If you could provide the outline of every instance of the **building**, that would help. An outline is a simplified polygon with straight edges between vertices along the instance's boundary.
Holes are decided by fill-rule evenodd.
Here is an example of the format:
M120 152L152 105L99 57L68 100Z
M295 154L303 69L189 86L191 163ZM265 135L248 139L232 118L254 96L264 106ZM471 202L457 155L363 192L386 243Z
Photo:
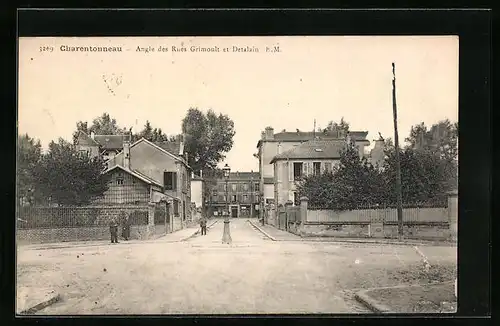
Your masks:
M107 167L104 173L110 174L110 187L101 200L108 202L128 203L137 199L154 203L165 202L168 206L168 210L172 216L170 223L173 231L185 227L191 220L191 170L187 163L187 155L183 150L182 138L178 138L176 142L160 143L153 143L143 138L131 144L126 140L122 146L123 150L106 162Z
M76 149L81 152L86 152L92 157L101 156L105 160L112 158L117 154L122 151L123 147L123 143L131 140L130 134L120 135L95 135L92 132L90 136L83 131L79 131L79 132L76 144Z
M379 139L375 140L374 141L375 144L369 155L369 162L375 167L382 170L384 162L385 158L384 147L384 140L382 136L380 136Z
M204 195L204 191L205 187L204 182L201 171L200 170L200 175L195 175L193 171L191 178L191 201L197 211L201 212L203 205Z
M261 138L257 144L258 153L256 155L259 160L260 184L261 207L262 217L264 216L266 210L274 204L275 197L274 180L274 167L271 161L275 156L292 149L304 142L316 139L323 140L343 140L349 137L359 149L360 155L364 155L365 148L370 143L366 138L368 131L350 131L349 135L345 135L340 131L318 132L296 130L296 132L288 132L285 130L279 133L274 133L273 127L267 127L261 134Z
M297 182L306 176L314 174L318 175L332 170L335 166L339 164L341 150L346 146L347 142L343 140L312 140L303 143L289 150L275 156L271 161L274 167L274 200L277 205L283 205L288 201L292 201L294 205L299 205L299 196L297 190Z
M257 217L259 213L260 179L259 173L253 172L231 172L227 182L228 188L226 193L226 180L222 178L217 179L215 183L211 186L210 195L208 198L209 214L213 216L222 216L229 205L230 216L235 218L240 217Z

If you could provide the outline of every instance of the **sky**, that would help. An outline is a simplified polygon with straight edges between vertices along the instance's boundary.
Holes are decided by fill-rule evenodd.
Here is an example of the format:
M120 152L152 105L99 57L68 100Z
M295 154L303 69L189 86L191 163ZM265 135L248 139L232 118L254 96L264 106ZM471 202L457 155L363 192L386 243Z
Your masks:
M428 126L443 119L458 120L458 36L281 36L277 37L165 37L19 38L18 131L40 139L43 147L60 137L70 141L78 121L91 121L106 111L122 126L140 131L147 120L169 135L180 133L182 119L190 107L226 114L234 121L236 134L233 147L224 163L228 163L233 171L258 171L258 160L253 157L261 132L269 125L276 131L312 131L316 120L316 127L325 127L329 121L340 121L342 116L349 123L351 130L368 131L368 139L373 143L379 132L386 138L394 136L392 104L392 61L396 66L396 77L399 137L401 142L408 136L411 126L424 121ZM63 51L67 47L121 47L121 52L85 52ZM190 51L197 48L218 47L219 52ZM247 47L260 50L256 52L239 51ZM141 48L154 48L154 52L137 51ZM172 50L185 47L186 52ZM280 51L272 51L276 45Z

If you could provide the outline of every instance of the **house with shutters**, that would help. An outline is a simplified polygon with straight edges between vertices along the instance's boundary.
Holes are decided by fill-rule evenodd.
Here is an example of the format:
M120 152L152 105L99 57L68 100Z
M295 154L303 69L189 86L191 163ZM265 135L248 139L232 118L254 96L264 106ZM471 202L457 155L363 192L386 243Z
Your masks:
M191 171L187 161L187 154L184 150L182 137L178 137L177 141L156 143L151 142L143 138L133 143L124 140L122 150L106 162L106 169L103 173L109 174L110 186L101 200L108 203L127 204L158 203L162 202L166 203L170 217L169 222L172 231L185 227L191 220Z
M89 135L83 131L79 131L77 139L75 144L76 148L79 152L84 152L92 157L101 156L105 161L112 158L117 154L122 151L123 147L123 143L131 140L130 134L116 135L96 135L92 132L89 137Z
M257 144L258 153L253 155L259 160L260 183L261 211L264 215L268 206L272 206L275 202L275 168L272 162L273 158L297 147L301 144L308 141L315 140L345 141L348 136L359 151L360 155L364 155L365 148L371 144L366 138L368 133L367 131L350 131L347 136L342 130L318 132L312 131L289 131L283 130L277 134L272 127L267 127L261 133L261 137Z
M318 139L305 142L293 148L275 156L271 161L274 167L274 199L277 205L284 204L288 201L292 201L294 205L299 205L299 196L297 190L297 183L304 177L313 174L321 174L328 171L332 171L335 166L339 164L341 151L347 144L347 140L319 140Z

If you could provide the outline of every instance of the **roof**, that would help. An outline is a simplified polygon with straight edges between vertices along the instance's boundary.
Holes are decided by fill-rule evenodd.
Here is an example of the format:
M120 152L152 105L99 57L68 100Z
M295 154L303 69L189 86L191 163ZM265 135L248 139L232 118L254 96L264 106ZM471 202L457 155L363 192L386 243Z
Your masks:
M94 135L94 140L99 143L102 147L104 149L110 150L112 149L114 150L123 148L123 143L126 135Z
M183 157L178 154L174 154L174 153L158 145L162 143L154 143L149 141L144 138L141 138L141 139L135 142L130 146L131 148L142 142L148 143L149 144L153 147L167 154L173 158L184 163L188 169L189 168L190 168L187 162ZM116 156L106 161L106 163L112 160L114 160L120 156L123 156L123 151L120 151ZM172 146L170 145L164 145L167 146Z
M275 133L273 139L269 140L259 140L257 147L259 147L262 141L271 142L277 142L275 141L284 142L296 142L314 140L315 136L316 137L321 140L325 140L327 139L332 140L337 139L344 139L343 137L339 137L339 134L336 132L315 132L311 131L307 132L300 131L296 132L288 132L284 131L286 132ZM368 131L350 131L349 134L353 140L360 141L369 141L365 139L367 138Z
M77 142L79 145L94 146L99 146L100 144L98 143L93 139L86 133L82 131L79 131Z
M147 183L148 184L152 184L157 185L161 187L162 185L157 182L156 181L141 173L139 171L128 169L120 165L116 165L108 169L103 172L104 174L108 173L117 168L122 170L127 173Z
M180 155L179 152L180 154L181 145L179 141L172 142L168 141L164 141L166 142L154 142L154 144L167 151L174 155Z
M277 155L271 160L271 164L278 160L289 159L339 159L341 150L346 146L346 142L342 140L312 140L303 143L294 148Z
M230 179L233 179L249 180L253 178L253 180L257 180L260 179L260 174L257 172L240 172L236 171L238 172L231 172L230 175Z

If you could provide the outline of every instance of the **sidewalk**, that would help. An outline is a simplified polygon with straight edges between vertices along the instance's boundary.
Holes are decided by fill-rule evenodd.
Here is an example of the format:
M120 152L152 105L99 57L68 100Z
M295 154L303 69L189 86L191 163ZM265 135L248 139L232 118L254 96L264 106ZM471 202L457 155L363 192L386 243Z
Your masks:
M177 242L182 241L198 233L200 229L199 226L193 226L160 236L155 239L145 240L141 240L135 239L127 241L120 240L119 244L141 244L148 243L171 242ZM72 248L96 246L107 246L112 245L109 240L96 240L92 241L80 241L38 244L18 246L24 250L38 250L53 249ZM219 220L209 220L208 224L208 228L212 227Z
M248 221L257 229L269 238L274 241L302 241L303 239L299 236L286 231L283 231L276 228L267 224L263 226L257 219L249 219Z
M379 244L406 245L415 245L446 246L457 246L457 242L424 240L404 239L401 241L394 239L356 238L328 237L303 237L278 229L273 226L267 224L263 226L261 224L257 219L250 219L249 222L273 241L291 241L314 242L331 242L356 243Z

